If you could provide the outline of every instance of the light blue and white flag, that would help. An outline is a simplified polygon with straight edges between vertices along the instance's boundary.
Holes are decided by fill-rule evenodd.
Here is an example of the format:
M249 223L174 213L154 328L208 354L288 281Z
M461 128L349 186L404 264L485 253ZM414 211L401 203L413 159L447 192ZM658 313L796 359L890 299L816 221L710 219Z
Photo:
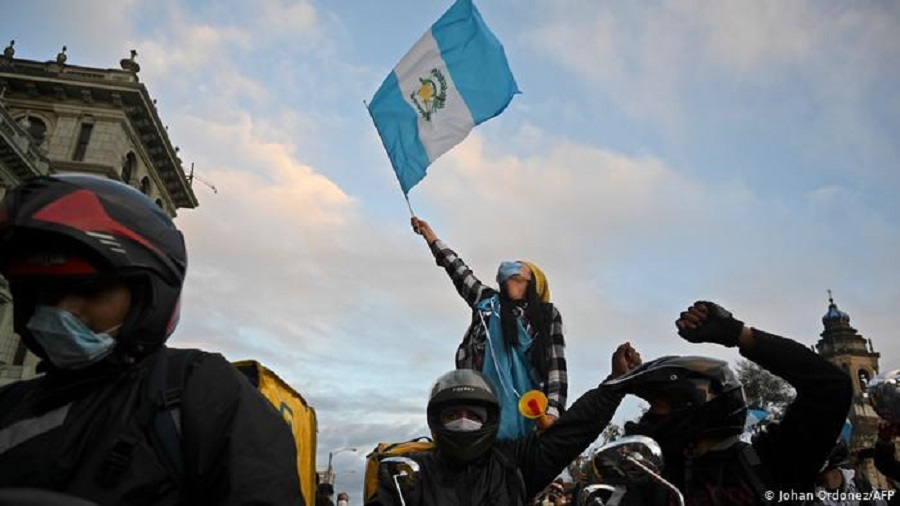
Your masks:
M853 428L852 421L851 423L850 418L846 419L841 431L841 438L845 443L845 444L849 445L852 438Z
M745 424L745 431L748 430L764 421L769 418L769 413L767 411L755 409L750 409L747 413Z
M441 155L463 140L473 127L501 113L519 90L509 67L502 45L486 25L471 0L457 0L450 8L419 40L395 67L375 94L368 108L405 194L425 176L427 167Z
M750 409L747 413L744 430L740 437L741 440L748 443L752 441L752 437L758 430L758 426L763 422L769 419L769 414L767 411L755 409Z

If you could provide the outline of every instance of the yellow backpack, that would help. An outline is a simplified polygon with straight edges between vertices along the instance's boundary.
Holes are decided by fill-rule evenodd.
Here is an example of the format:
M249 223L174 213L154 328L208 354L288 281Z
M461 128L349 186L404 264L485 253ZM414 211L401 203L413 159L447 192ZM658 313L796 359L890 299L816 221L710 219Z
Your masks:
M427 437L420 437L409 441L398 443L379 443L372 452L367 455L364 486L364 502L366 504L375 499L378 489L378 471L380 462L383 458L395 456L401 456L413 453L431 451L435 448L433 441Z
M281 414L289 425L294 436L297 454L297 465L302 494L307 505L315 504L316 468L317 420L314 408L308 404L301 394L292 388L273 372L254 360L245 360L233 363L236 368L247 376L251 383Z

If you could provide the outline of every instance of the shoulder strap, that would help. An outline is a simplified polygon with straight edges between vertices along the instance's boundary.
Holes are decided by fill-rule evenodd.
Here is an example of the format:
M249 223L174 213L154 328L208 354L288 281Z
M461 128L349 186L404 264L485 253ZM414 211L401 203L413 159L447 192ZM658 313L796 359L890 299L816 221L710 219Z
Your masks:
M752 444L745 444L739 453L739 461L757 497L764 498L767 491L771 490L770 486L772 482L770 474L763 464ZM771 501L764 500L764 504L771 504Z
M145 435L159 452L164 466L180 487L183 480L184 469L181 448L180 419L180 405L185 381L191 365L196 362L203 353L199 350L171 350L164 347L155 356L143 383L143 393L135 413L124 432L113 444L97 475L97 480L100 485L107 488L115 486L130 463L133 451Z
M377 451L377 453L385 454L389 452L395 448L402 445L410 443L423 442L432 442L432 438L425 436L421 436L407 441L389 444L380 450Z
M149 433L154 445L161 450L170 473L180 484L184 471L181 443L181 417L180 406L185 382L192 366L203 354L200 350L168 350L165 357L161 357L162 367L158 364L151 375L147 391L150 403L155 407L152 429Z
M525 482L524 477L518 464L513 457L498 445L494 445L491 450L497 457L498 461L507 469L509 473L514 475L515 479L510 481L509 487L509 493L512 500L518 500L527 501L526 495L527 489Z

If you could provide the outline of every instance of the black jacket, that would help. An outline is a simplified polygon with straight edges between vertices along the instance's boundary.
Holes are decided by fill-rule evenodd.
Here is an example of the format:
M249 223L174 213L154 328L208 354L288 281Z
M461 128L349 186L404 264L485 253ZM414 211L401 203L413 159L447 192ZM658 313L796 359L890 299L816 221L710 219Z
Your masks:
M895 444L891 441L885 441L879 439L876 443L874 450L874 463L879 472L888 478L895 481L900 481L900 464L895 456Z
M409 456L419 463L421 476L417 498L404 497L407 505L436 506L517 506L526 504L526 499L534 496L544 488L596 439L609 422L622 399L622 394L611 392L601 385L583 395L548 429L520 440L498 442L483 458L464 466L456 465L443 456L439 451L413 454ZM400 505L395 500L394 484L390 477L380 476L378 503L384 506Z
M278 413L221 354L200 353L186 376L180 410L181 444L184 468L183 487L176 486L176 473L168 472L161 448L151 443L147 431L134 432L136 413L146 396L144 384L160 352L169 357L186 351L164 348L131 367L115 367L102 363L85 372L69 373L54 371L33 380L16 383L0 389L0 487L27 487L60 491L102 504L153 505L195 504L202 505L254 504L303 505L297 471L295 448L290 430ZM111 446L125 434L138 433L128 465L113 485L99 484L100 469L109 468Z
M667 462L663 476L683 491L686 505L720 505L763 504L763 491L772 490L775 499L797 497L802 493L813 491L816 478L840 433L849 410L852 394L852 386L846 373L799 343L754 329L754 343L750 349L740 351L743 356L788 382L796 391L796 398L787 408L779 426L757 437L749 453L746 445L735 438L721 442L720 446L696 458L687 458L682 462ZM666 500L654 486L626 494L626 504L666 504ZM778 491L797 492L796 496L778 496Z

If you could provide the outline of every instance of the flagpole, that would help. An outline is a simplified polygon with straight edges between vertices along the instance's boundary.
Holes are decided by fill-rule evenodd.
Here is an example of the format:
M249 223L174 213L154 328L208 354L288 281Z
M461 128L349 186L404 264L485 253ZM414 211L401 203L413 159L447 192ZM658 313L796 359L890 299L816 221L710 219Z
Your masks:
M411 205L410 202L408 195L404 195L406 201L411 217L415 217L415 214Z
M404 191L404 198L407 204L411 217L415 217L415 214L411 205L408 195ZM363 104L365 108L377 130L377 125L375 121L371 111L368 106L367 102L363 99ZM401 191L403 190L401 186ZM379 135L380 137L380 130Z

